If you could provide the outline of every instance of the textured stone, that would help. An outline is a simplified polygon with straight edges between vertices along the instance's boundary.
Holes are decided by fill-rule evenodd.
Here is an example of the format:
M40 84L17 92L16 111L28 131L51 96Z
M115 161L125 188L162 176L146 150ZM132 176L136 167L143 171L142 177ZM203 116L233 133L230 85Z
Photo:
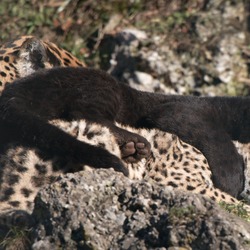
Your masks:
M178 15L182 15L184 25L186 29L175 30L167 29L164 34L156 35L153 30L146 33L135 29L125 29L117 33L105 36L102 42L104 46L100 48L105 55L103 63L105 69L117 78L127 82L132 86L139 89L176 94L186 94L207 95L211 96L218 95L235 95L245 93L245 84L243 79L248 79L248 71L247 62L242 52L242 48L246 47L244 0L238 1L204 1L202 10L189 13L187 9L185 13L182 9ZM157 87L154 84L148 85L148 77L137 77L138 72L151 75L150 82L156 83Z
M108 170L99 170L95 171L85 171L74 174L68 174L56 183L43 189L36 198L33 216L37 222L34 239L33 249L124 249L167 249L171 247L182 247L186 249L249 249L247 243L250 239L250 224L224 211L212 201L200 196L189 193L177 192L170 192L165 188L155 183L144 181L132 181L116 172Z

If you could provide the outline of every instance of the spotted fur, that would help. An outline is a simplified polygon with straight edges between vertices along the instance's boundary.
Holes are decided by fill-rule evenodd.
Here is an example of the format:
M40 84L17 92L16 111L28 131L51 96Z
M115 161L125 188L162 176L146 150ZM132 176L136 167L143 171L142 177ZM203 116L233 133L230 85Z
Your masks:
M149 130L142 129L138 130L126 127L126 129L132 132L137 133L146 138L152 144L152 152L149 158L140 160L138 163L129 164L125 163L129 171L130 179L142 179L153 180L166 186L170 189L179 189L201 194L206 196L218 202L223 201L230 203L238 204L239 201L227 194L214 187L211 177L211 172L209 167L207 161L200 151L182 141L174 135L153 129ZM68 160L66 155L64 159L52 158L52 159L35 149L31 149L10 144L5 154L0 156L0 212L4 213L19 210L23 210L30 213L32 211L34 198L41 187L54 181L58 175L72 171L73 167L73 163ZM68 52L58 48L55 44L49 42L45 42L31 36L26 36L3 45L0 50L0 93L6 84L16 79L27 75L41 68L49 68L57 66L85 66ZM120 149L114 137L107 128L97 124L90 124L83 120L79 121L75 121L71 123L57 120L52 123L82 141L105 148L115 155L120 157ZM250 168L248 158L249 158L250 146L236 143L236 147L244 157L246 165L245 176L246 176L245 187L243 194L245 198L249 199L250 191ZM79 171L87 166L79 166ZM249 206L245 208L250 212Z
M214 187L211 177L211 172L206 159L200 151L180 140L177 136L164 132L153 129L152 130L140 129L141 130L126 127L129 131L137 133L145 137L152 144L152 153L148 159L143 159L137 163L129 164L124 162L129 170L130 179L142 179L153 180L168 187L171 190L178 189L200 194L208 197L217 202L223 201L230 203L239 204L238 200ZM49 159L37 150L16 146L10 145L9 149L6 154L0 157L0 165L2 166L0 174L0 190L1 212L7 212L16 209L23 210L31 212L33 208L33 202L34 198L41 187L54 181L58 175L67 172L71 172L73 163L68 161L66 157L62 159L55 158ZM120 149L113 135L107 128L97 124L90 124L83 120L71 122L72 123L58 120L52 122L52 123L78 139L89 143L95 145L101 146L120 158ZM250 213L250 208L246 204L246 208ZM78 169L84 169L84 166L80 167Z
M237 150L243 157L244 162L245 166L244 174L245 178L244 189L242 193L241 194L242 198L249 203L250 203L250 143L244 144L238 142L234 142L235 146L236 146Z
M26 76L40 69L45 68L50 68L58 66L84 67L86 65L80 61L70 53L51 42L41 40L33 36L23 36L16 39L8 42L4 44L0 47L0 93L4 89L5 85L9 83L18 78Z

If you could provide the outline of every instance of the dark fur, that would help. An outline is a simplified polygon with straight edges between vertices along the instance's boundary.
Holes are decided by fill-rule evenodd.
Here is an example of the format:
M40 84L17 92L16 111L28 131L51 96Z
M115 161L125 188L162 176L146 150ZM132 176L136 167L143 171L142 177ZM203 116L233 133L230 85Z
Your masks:
M136 127L156 127L168 132L177 134L180 138L201 150L207 158L212 170L215 186L237 197L243 189L243 162L233 145L231 139L239 140L245 142L250 140L248 104L249 106L250 98L205 98L163 95L138 91L116 81L106 73L94 69L78 68L57 68L36 73L26 78L21 79L6 87L0 99L0 123L1 143L13 140L33 146L58 154L66 154L74 159L76 163L82 163L97 167L113 167L117 170L127 173L119 159L102 149L77 141L62 131L47 123L48 120L57 119L71 120L86 119L109 127L116 136L125 158L137 160L148 155L150 146L146 140L140 136L114 126L114 121ZM131 145L132 141L135 148L127 150L127 145Z
M209 98L185 97L177 101L167 103L159 106L140 122L145 126L150 127L155 127L168 132L176 134L184 141L198 148L207 158L213 175L212 178L215 186L238 198L240 192L244 186L244 166L242 157L238 153L231 140L237 140L243 143L250 142L250 97L219 97Z

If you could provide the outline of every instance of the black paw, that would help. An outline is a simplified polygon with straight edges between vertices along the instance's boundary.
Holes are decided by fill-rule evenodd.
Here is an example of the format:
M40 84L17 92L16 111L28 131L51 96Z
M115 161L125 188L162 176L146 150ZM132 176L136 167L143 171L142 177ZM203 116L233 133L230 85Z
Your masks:
M125 162L129 163L133 163L137 162L143 158L147 158L150 154L151 150L151 146L150 144L145 138L136 136L138 137L133 138L129 141L123 145L121 146L121 150L122 158Z

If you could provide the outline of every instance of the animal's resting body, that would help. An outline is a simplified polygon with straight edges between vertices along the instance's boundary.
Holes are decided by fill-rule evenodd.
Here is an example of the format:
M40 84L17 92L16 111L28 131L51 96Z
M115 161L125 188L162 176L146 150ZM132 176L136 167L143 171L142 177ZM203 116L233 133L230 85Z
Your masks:
M83 148L81 143L74 140L68 133L76 137L81 141L104 148L114 155L110 155L106 151L87 146L94 155L93 159L103 156L101 151L107 159L105 167L117 167L125 171L129 168L129 174L131 178L149 177L170 187L204 194L217 201L223 200L235 203L239 202L213 186L219 187L234 195L240 193L245 183L244 195L250 195L249 183L243 181L243 164L231 141L231 138L243 141L248 141L248 125L246 108L248 100L239 98L201 98L162 96L134 91L130 92L130 88L124 87L125 98L104 115L105 119L98 121L107 126L92 124L83 120L70 122L53 120L52 124L64 130L66 134L46 124L48 118L39 116L39 112L46 113L46 109L53 100L58 100L57 90L62 94L62 86L57 85L58 81L54 85L48 86L33 82L32 86L26 85L20 93L21 98L31 95L34 90L40 99L30 103L31 99L17 107L17 102L7 95L8 102L2 102L2 115L7 114L7 123L2 125L2 138L0 161L0 194L1 210L22 209L31 211L33 199L40 187L47 183L51 183L59 173L81 170L88 162L86 152L79 158L75 157ZM23 37L3 46L0 50L0 82L2 87L19 77L23 77L43 68L49 68L57 66L85 66L69 53L59 48L53 43L45 42L33 37ZM141 116L135 126L157 127L178 134L193 145L197 145L207 157L212 168L213 176L213 183L211 179L211 173L205 158L197 149L183 142L176 137L163 131L126 128L122 130L109 121L113 114L124 102L128 104L122 115L130 114L126 123L134 125L137 116ZM103 104L112 97L111 93L121 94L115 91L109 93L108 87L103 81L99 89L94 89L93 96L89 96L92 104L95 99L98 105ZM40 132L27 129L35 126L36 122L40 122L45 134L29 140L28 144L35 149L26 147L24 141L28 132ZM54 131L78 147L80 151L75 153L67 143L61 145L59 140L53 140L51 145L48 136ZM70 104L64 107L64 111L59 118L70 120L74 117L78 117L79 113L73 113L72 117L66 111L70 108ZM237 143L237 148L248 160L249 146ZM30 118L23 123L13 116L8 116L12 108L19 117ZM69 85L66 92L73 86L75 78L65 79ZM98 70L98 74L112 82L116 81ZM109 99L98 100L104 88L104 96ZM7 132L15 132L11 138L5 134L7 128ZM102 110L98 111L93 107L94 115L98 115ZM96 167L102 167L101 160L96 162ZM58 107L62 107L63 102L68 100L64 99L59 102ZM6 127L9 121L15 127ZM152 152L149 151L149 141L152 146ZM244 175L250 174L247 167ZM32 122L25 128L26 121ZM45 96L49 89L51 96ZM235 102L240 107L232 107ZM38 117L34 112L38 108ZM118 158L124 159L123 164ZM148 114L143 117L145 110ZM48 154L51 149L53 154ZM23 105L28 109L22 109ZM18 127L18 123L24 126ZM34 82L37 78L33 76Z
M211 179L211 171L206 159L202 153L190 145L182 141L176 136L172 134L154 129L149 130L145 129L137 129L129 127L121 127L131 132L137 133L146 138L152 145L152 150L150 156L135 163L128 163L124 161L125 166L129 171L129 177L132 179L142 179L153 180L167 187L171 190L175 189L182 190L204 195L212 199L217 202L223 201L227 203L239 204L239 201L226 193L215 187ZM33 201L40 188L46 184L52 183L59 174L75 171L76 163L71 161L67 156L63 157L50 157L37 149L10 144L5 154L0 157L0 163L3 167L0 172L0 176L2 180L0 197L1 203L1 212L12 216L5 218L7 221L11 218L11 223L16 220L22 218L23 214L18 212L21 210L31 213L33 208ZM51 123L79 140L94 145L102 147L121 159L121 153L120 148L113 133L107 128L99 124L94 123L90 123L84 120L68 122L60 120L53 120ZM79 164L78 169L84 169L85 165ZM250 213L250 206L245 205L246 210ZM245 190L249 192L249 186ZM15 209L19 209L16 213ZM250 170L250 165L247 169Z
M113 167L127 175L127 170L118 158L104 150L76 140L56 127L48 124L48 120L59 119L68 121L84 119L101 124L109 128L116 137L121 149L123 159L127 159L129 162L138 160L149 155L150 151L150 144L142 136L117 127L114 122L135 127L155 128L176 134L183 140L199 149L207 158L213 174L213 180L216 186L236 197L242 192L244 184L244 166L242 158L237 152L231 140L236 140L247 143L250 139L250 116L249 111L250 97L217 97L211 98L207 97L177 96L164 95L139 91L118 82L108 74L99 70L83 68L55 68L38 72L34 74L16 81L6 87L0 99L0 145L4 145L11 140L19 142L58 154L66 154L79 163L85 164L95 167Z

